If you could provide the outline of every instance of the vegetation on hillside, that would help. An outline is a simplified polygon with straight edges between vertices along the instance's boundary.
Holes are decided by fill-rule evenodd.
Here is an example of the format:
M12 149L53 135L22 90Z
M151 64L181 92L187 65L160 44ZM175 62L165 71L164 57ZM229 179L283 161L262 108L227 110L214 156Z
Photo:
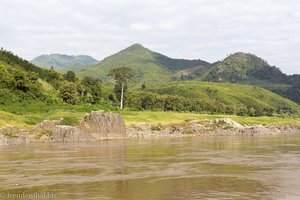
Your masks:
M139 110L143 109L173 111L193 111L205 113L217 113L232 114L254 116L258 116L267 115L271 116L276 115L293 114L298 115L300 112L300 106L293 102L280 96L259 87L255 86L232 84L216 83L192 81L180 81L182 82L163 83L151 85L145 89L137 92L132 92L127 103L132 107Z
M229 56L212 68L209 73L205 79L210 81L223 82L225 81L230 82L250 82L256 80L261 80L270 82L275 83L281 83L287 81L287 76L281 72L277 67L271 66L264 60L252 54L236 53Z
M106 81L109 76L109 71L116 82L115 88L105 86L101 79L89 76L79 77L72 71L67 71L64 75L52 69L42 69L27 61L22 59L8 51L0 50L0 104L1 114L0 126L10 123L20 123L20 125L33 125L47 118L52 119L62 117L70 117L65 121L74 122L85 112L102 109L120 112L118 109L122 85L125 93L124 102L126 110L121 112L125 117L127 112L142 111L148 113L155 111L161 113L161 111L186 113L186 115L201 114L211 114L218 115L222 114L231 115L250 116L255 117L259 116L294 117L300 116L300 106L293 102L268 91L257 86L193 81L184 81L162 82L162 80L156 80L160 83L154 83L150 76L168 76L175 73L171 67L156 65L160 69L153 75L150 70L146 76L150 77L148 83L143 82L135 87L128 87L127 82L133 73L133 79L136 78L137 69L141 69L145 67L137 64L138 68L114 67L105 74ZM149 58L149 54L153 56L154 53L138 45L125 50L116 56L122 58L129 56L128 60L141 56L140 61L145 61L144 58ZM183 72L185 66L197 64L202 61L189 61L181 60L176 67ZM299 87L299 76L293 75L293 87ZM121 80L118 72L120 70L129 76ZM206 73L212 72L213 68L205 67ZM200 68L196 66L193 72L197 72ZM143 54L138 54L142 48ZM150 69L143 69L145 73ZM130 54L135 55L130 58ZM168 58L164 58L166 63ZM218 66L219 62L213 66ZM163 72L168 74L160 74Z
M101 80L89 77L85 77L81 80L77 79L75 73L69 70L64 76L52 69L44 69L37 67L31 63L22 59L10 52L5 50L0 50L0 105L4 106L12 104L22 104L26 102L41 102L49 104L50 103L58 104L63 102L71 104L77 104L82 102L89 103L99 103L101 94Z
M229 56L222 61L216 64L203 79L207 81L220 82L242 83L258 85L278 94L282 96L290 99L300 104L300 75L293 75L289 76L285 74L278 68L274 66L270 66L267 62L260 58L252 54L236 53Z
M122 68L118 68L112 69L108 75L108 76L112 76L116 82L116 84L114 90L120 102L120 109L123 109L124 95L127 89L128 81L133 77L133 73L131 68L125 67L120 67Z
M270 66L266 61L252 54L242 53L241 52L230 55L223 60L211 64L207 62L200 60L173 59L158 53L152 51L138 44L135 44L107 58L95 65L89 67L78 73L81 77L85 75L96 77L101 79L105 85L112 83L112 79L106 76L111 69L121 67L130 67L135 71L134 76L130 84L132 87L137 88L144 84L148 85L153 83L157 83L175 81L188 81L192 80L218 82L225 82L245 84L257 85L294 101L300 104L300 75L295 75L289 76L280 71L280 69L274 66Z
M99 78L105 83L112 83L114 79L106 76L111 69L122 67L129 67L134 71L134 75L130 83L130 85L136 88L140 87L143 84L147 84L157 82L165 82L170 81L177 71L187 68L191 67L202 66L206 66L210 64L200 60L193 60L173 59L157 53L150 50L146 48L139 44L135 44L113 55L106 58L97 64L89 67L82 71L77 74L80 76L86 76L86 75Z

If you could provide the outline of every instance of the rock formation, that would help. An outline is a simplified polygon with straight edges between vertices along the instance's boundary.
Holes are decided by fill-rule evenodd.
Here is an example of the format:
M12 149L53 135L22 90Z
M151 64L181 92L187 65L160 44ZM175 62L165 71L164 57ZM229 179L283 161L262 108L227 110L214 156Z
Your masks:
M74 142L93 141L113 139L122 138L126 137L126 129L125 124L121 117L117 114L101 111L93 111L93 112L86 114L80 122L78 126L72 126L62 125L62 120L45 120L39 124L34 128L25 134L21 129L13 128L6 128L0 129L0 144L19 144L24 143L47 142L58 142L63 143Z

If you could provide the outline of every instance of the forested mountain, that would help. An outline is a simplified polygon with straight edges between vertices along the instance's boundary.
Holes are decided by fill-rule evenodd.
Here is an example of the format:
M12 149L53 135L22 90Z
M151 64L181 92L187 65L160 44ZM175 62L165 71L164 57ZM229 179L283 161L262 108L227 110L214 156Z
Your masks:
M66 71L71 70L75 72L79 71L85 68L90 65L96 64L98 61L90 56L85 55L73 56L61 54L51 54L49 55L42 55L35 58L31 61L34 64L40 67L49 69L52 67L56 70L63 73L68 72Z
M280 69L270 65L264 60L252 54L240 53L236 53L229 56L222 61L217 64L213 67L205 78L206 80L218 82L236 82L240 83L242 82L249 83L262 81L272 83L285 83L287 80L287 75L281 72Z
M190 68L199 67L209 67L209 63L201 60L196 60L174 59L168 57L158 53L152 51L146 48L139 44L135 44L113 55L106 58L97 64L89 67L82 71L78 73L80 77L86 75L99 78L105 82L112 82L112 79L109 77L107 75L111 69L121 67L129 67L133 69L134 73L134 77L131 82L131 85L138 87L143 84L146 84L156 82L161 82L170 81L175 75L179 71Z
M274 66L270 66L266 61L252 54L240 53L236 53L229 56L222 61L213 66L209 72L204 78L205 81L222 82L240 83L247 84L258 85L276 93L280 95L288 98L300 104L300 75L287 75L283 73L280 69Z

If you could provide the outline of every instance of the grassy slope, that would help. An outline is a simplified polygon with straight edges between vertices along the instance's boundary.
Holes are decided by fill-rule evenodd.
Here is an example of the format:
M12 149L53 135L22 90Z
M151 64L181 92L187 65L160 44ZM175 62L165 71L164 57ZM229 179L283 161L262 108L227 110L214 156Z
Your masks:
M111 69L121 67L131 67L134 71L134 76L133 80L131 84L134 85L140 85L144 83L154 82L167 81L171 78L172 74L168 69L158 63L152 55L151 52L144 48L137 45L134 45L118 53L104 59L104 60L97 64L88 68L88 69L79 72L79 76L90 76L99 78L106 83L111 83L113 82L112 78L107 76Z
M164 112L142 111L132 111L124 110L122 111L114 111L121 115L125 121L126 125L144 123L155 124L162 123L160 124L179 123L186 121L184 120L192 119L196 119L201 120L208 119L229 118L234 120L242 124L282 124L291 123L300 124L300 118L294 118L264 117L243 117L231 115L212 115L200 114L186 113ZM30 112L18 115L10 113L4 111L0 111L0 128L8 125L12 125L17 127L26 128L32 127L36 124L46 119L53 120L72 116L72 118L81 119L85 113L97 109L89 107L85 108L81 107L76 108L72 109L63 108L65 109L54 109L50 111L46 112L36 113L34 112L30 113Z
M260 106L261 107L271 108L284 107L292 109L300 113L300 106L293 102L269 91L256 86L242 85L237 84L221 83L204 82L190 81L185 81L183 82L179 82L165 83L155 84L150 86L145 90L148 91L163 94L178 95L190 98L207 98L216 99L221 102L228 105L242 105L252 107Z
M267 116L259 117L244 117L232 115L211 115L201 114L187 113L165 112L161 112L145 111L141 112L137 111L121 111L120 114L124 119L127 124L134 124L143 123L156 124L160 123L163 124L174 123L178 123L183 122L188 119L196 119L201 120L210 119L229 118L239 123L244 124L267 124L265 125L274 124L278 124L295 123L300 124L300 118L295 118L265 117Z
M199 65L208 66L209 63L199 60L195 60L173 59L152 51L138 44L135 44L113 55L106 58L101 62L82 71L77 74L80 76L90 76L100 78L105 84L113 82L112 78L107 76L111 69L121 67L128 67L132 68L134 72L134 78L130 81L130 85L139 88L143 83L147 84L159 82L167 82L175 75L176 71L178 71L188 67L194 67Z

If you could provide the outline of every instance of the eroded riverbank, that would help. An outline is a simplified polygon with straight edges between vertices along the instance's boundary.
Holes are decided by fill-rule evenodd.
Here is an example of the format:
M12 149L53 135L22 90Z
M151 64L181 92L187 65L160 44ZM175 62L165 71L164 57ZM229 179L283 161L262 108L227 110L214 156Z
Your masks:
M122 118L117 114L100 111L94 111L85 115L78 125L74 126L63 125L61 120L54 120L52 121L46 120L31 129L21 129L11 126L0 129L0 145L9 145L31 143L67 143L95 141L130 138L148 138L171 137L202 136L212 136L221 135L225 136L242 135L249 135L253 136L258 135L275 135L295 133L300 132L300 125L294 124L266 125L242 125L230 119L226 118L211 120L200 120L190 119L180 123L160 124L161 123L153 124L132 124L126 126Z

